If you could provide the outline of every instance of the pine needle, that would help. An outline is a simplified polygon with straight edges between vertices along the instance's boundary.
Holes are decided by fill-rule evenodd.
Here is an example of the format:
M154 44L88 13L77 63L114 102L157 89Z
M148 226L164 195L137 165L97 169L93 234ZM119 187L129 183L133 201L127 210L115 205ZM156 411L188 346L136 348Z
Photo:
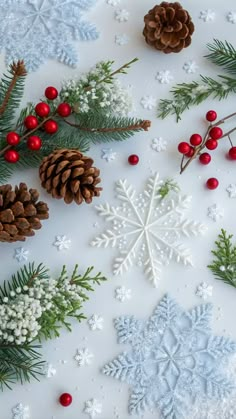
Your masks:
M205 57L215 64L222 67L227 72L231 74L236 75L236 50L231 43L227 42L228 41L223 42L219 40L215 39L214 40L213 44L209 43L208 42L207 47L210 52L209 54L205 55Z

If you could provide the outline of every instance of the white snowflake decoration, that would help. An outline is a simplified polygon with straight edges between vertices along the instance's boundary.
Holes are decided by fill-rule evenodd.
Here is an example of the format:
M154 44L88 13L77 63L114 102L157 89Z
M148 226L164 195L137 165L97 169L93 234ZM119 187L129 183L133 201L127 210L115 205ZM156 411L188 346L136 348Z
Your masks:
M88 348L85 348L81 349L77 349L77 352L74 358L77 362L79 366L83 366L90 365L94 357L93 353L90 352Z
M103 317L96 314L93 314L88 320L88 324L91 330L93 331L98 330L102 330L104 325L104 321Z
M57 235L54 242L53 243L54 246L58 248L57 249L58 251L65 250L69 249L71 245L71 240L66 238L68 237L65 235Z
M157 152L165 151L167 147L167 141L165 140L161 137L157 137L152 140L151 148Z
M94 398L85 402L84 412L88 414L89 415L91 419L95 418L96 416L101 414L102 412L102 403L98 400Z
M168 70L162 70L158 72L157 71L156 78L161 84L169 84L173 79L173 77L170 71Z
M115 19L120 22L124 22L128 21L129 17L129 12L125 9L120 9L115 11Z
M12 412L13 414L12 419L29 419L30 417L29 408L28 406L24 406L22 403L18 403L13 409L12 407Z
M107 0L107 4L108 4L112 6L116 6L121 3L119 2L122 0Z
M235 24L236 22L236 12L230 11L227 15L226 17L228 21L229 22L233 24Z
M47 378L51 378L55 376L57 371L56 372L56 368L52 365L53 364L47 363L44 369L44 374L45 374Z
M131 289L127 288L123 286L119 287L117 287L115 291L115 297L118 301L122 302L126 302L124 301L131 299Z
M206 282L201 282L203 283L199 284L196 290L196 295L205 300L209 297L212 297L213 290L213 286L207 284Z
M113 152L112 148L104 148L106 149L102 149L102 151L101 158L106 160L108 162L112 162L110 161L115 160L117 152Z
M213 204L212 206L208 207L208 211L207 213L208 217L212 219L215 222L222 218L223 218L224 214L224 210L217 205L218 204Z
M119 45L119 46L123 46L127 44L128 44L128 43L130 39L126 34L118 34L116 35L115 36L115 43Z
M227 188L226 187L226 191L228 192L230 198L236 198L236 184L229 184Z
M199 15L199 18L205 22L207 22L214 21L215 17L215 13L214 11L210 9L206 9L206 10L201 11Z
M197 72L198 67L195 61L191 60L190 60L186 62L185 62L183 66L183 70L188 74L192 74Z
M120 255L115 260L113 266L113 271L114 275L122 274L130 268L135 262L144 267L144 270L148 278L155 286L160 278L161 266L168 263L173 259L186 265L192 265L192 258L189 249L187 250L179 240L183 236L187 237L202 234L206 231L206 227L200 223L183 218L184 211L190 207L191 197L174 194L169 197L161 198L159 191L164 182L159 180L159 175L156 174L148 179L146 188L143 193L137 196L135 189L125 180L119 180L116 184L117 197L121 200L121 205L116 207L108 203L96 207L100 216L112 222L113 226L97 237L91 243L92 246L101 247L105 247L109 246L116 247L121 239L127 240L125 247L120 251Z
M150 110L154 108L155 107L157 102L156 98L154 98L154 97L150 95L145 95L147 96L142 97L140 101L140 103L144 109Z
M21 247L20 248L16 248L15 251L14 257L19 263L22 262L27 261L28 259L29 250L24 249L26 248Z

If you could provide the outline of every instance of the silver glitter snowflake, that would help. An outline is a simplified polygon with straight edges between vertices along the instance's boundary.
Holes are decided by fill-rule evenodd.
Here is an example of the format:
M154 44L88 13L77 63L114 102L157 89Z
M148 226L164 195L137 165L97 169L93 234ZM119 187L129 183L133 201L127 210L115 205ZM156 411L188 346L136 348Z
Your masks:
M96 0L25 0L21 1L13 0L3 0L1 6L0 43L2 51L5 47L7 63L20 59L24 59L26 66L28 70L36 70L47 58L55 58L59 61L71 66L75 66L77 62L77 55L76 51L72 45L73 40L79 40L83 41L97 39L98 33L94 25L82 20L83 13L89 9L96 3Z
M154 98L154 97L150 95L145 95L147 96L142 97L140 101L140 103L144 109L150 110L154 108L155 107L157 102L156 98Z
M169 84L173 79L173 77L170 71L168 70L160 70L162 71L158 71L156 75L156 79L160 82L158 83L165 84Z
M199 19L204 20L202 21L207 22L214 21L215 17L215 13L214 11L210 9L205 9L207 10L202 10L199 15Z
M227 188L226 187L226 191L228 192L230 198L236 198L236 184L229 184Z
M27 261L29 253L29 250L26 249L22 247L18 248L16 248L15 251L14 257L20 264L20 262L24 262Z
M84 412L88 414L90 417L92 419L101 414L102 412L102 403L98 400L94 398L85 402L85 405Z
M98 211L99 215L112 222L112 227L94 239L91 243L92 246L101 247L106 247L108 246L117 247L121 240L126 240L125 246L120 249L120 255L114 260L113 271L114 275L118 275L124 273L136 262L139 266L143 266L148 279L156 286L159 279L162 265L167 264L173 259L186 265L192 263L192 258L189 249L185 248L179 240L183 237L195 236L199 234L203 234L206 230L205 226L197 222L186 219L183 216L184 211L190 207L191 197L172 194L163 199L159 192L164 181L159 181L159 175L156 174L148 179L146 187L142 193L137 195L135 189L125 180L119 180L116 184L117 197L121 201L121 205L116 207L108 203L96 207Z
M124 32L123 34L119 34L115 35L115 43L120 46L124 46L124 45L128 44L128 43L130 39Z

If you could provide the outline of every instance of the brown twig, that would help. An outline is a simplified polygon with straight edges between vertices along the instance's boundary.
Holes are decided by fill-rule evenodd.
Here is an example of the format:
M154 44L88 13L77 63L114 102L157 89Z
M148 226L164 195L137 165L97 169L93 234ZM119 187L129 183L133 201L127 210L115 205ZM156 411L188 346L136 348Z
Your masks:
M83 131L96 133L97 132L117 132L134 130L138 130L142 129L146 131L148 130L151 125L151 121L147 120L144 120L136 124L131 125L124 127L111 127L105 128L107 127L101 128L91 128L80 126L82 125L72 123L66 120L64 120L65 123L71 126L81 130Z
M5 96L1 105L0 106L0 115L3 115L6 109L13 90L14 89L18 79L21 77L22 77L26 76L27 72L25 67L24 62L19 60L17 63L13 63L10 67L13 77L11 82L5 94Z

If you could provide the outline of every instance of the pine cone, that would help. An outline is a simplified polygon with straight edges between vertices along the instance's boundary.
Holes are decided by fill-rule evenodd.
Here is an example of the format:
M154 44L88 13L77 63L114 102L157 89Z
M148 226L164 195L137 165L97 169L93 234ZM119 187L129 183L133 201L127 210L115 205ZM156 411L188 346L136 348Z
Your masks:
M59 149L61 150L56 150L48 156L44 158L40 166L39 171L42 186L55 198L59 199L64 198L65 203L69 204L74 200L79 206L84 200L87 204L91 203L94 196L99 196L102 188L96 186L101 180L99 177L100 172L97 168L93 167L93 160L90 158L85 156L77 150L71 149Z
M144 18L145 26L143 32L143 34L147 43L155 48L164 52L164 53L179 52L184 48L189 46L191 43L191 36L194 31L194 25L188 12L177 2L171 3L163 2L159 5L157 5L146 14Z
M36 233L33 231L41 228L40 220L46 219L49 217L47 204L43 202L37 202L39 195L38 191L35 189L28 189L26 183L20 183L19 187L16 185L14 190L10 184L0 186L0 242L7 242L24 241L27 236L32 236Z

